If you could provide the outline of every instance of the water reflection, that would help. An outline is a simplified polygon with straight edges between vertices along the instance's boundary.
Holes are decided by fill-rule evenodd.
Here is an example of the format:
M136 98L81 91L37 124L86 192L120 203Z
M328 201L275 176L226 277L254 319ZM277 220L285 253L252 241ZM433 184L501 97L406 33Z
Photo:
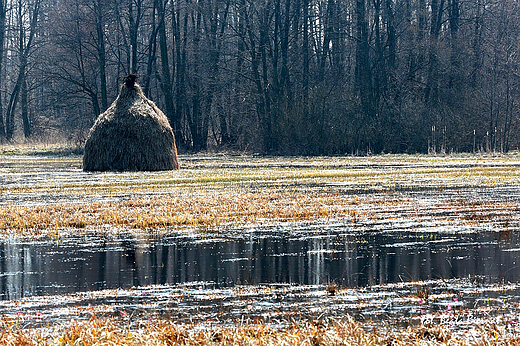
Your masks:
M52 242L23 243L10 241L0 243L0 277L1 299L8 300L34 295L59 294L108 288L125 288L155 284L170 284L199 281L212 282L217 288L237 284L282 283L305 284L318 284L334 282L343 286L353 287L397 282L482 275L493 281L503 280L517 282L520 277L520 270L516 263L520 247L517 233L482 232L466 234L411 232L376 232L354 233L339 228L325 234L311 235L317 232L302 232L298 238L288 232L267 230L247 233L247 236L236 235L226 239L168 237L152 240L143 240L126 235L116 238L85 237L81 238L70 237L58 243Z

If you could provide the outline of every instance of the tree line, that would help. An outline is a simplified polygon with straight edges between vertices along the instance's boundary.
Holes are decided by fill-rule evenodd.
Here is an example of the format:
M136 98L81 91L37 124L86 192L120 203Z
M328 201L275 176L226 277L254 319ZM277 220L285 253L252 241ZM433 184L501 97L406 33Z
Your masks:
M209 149L238 150L277 154L354 154L385 153L507 151L519 148L519 100L520 2L508 0L0 0L0 141L5 143L22 137L83 139L97 117L115 98L124 76L135 72L146 95L157 103L169 119L181 150L204 151Z

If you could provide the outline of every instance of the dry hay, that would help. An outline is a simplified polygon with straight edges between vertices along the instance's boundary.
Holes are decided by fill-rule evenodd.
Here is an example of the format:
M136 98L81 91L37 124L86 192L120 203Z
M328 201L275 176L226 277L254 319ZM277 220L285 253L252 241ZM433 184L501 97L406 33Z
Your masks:
M135 77L129 76L122 85L118 96L109 108L99 116L91 130L85 145L83 161L83 170L88 171L149 171L170 170L179 168L174 135L166 117L160 109L144 95L139 85L134 83Z
M424 325L393 330L364 325L353 321L338 321L327 325L297 321L286 328L276 329L266 325L250 324L224 328L193 324L177 324L173 321L150 319L148 323L132 324L116 319L99 319L93 316L89 321L79 322L72 321L69 325L55 328L24 330L10 323L0 323L0 345L86 345L183 345L188 346L221 345L236 346L319 345L323 346L348 345L370 346L447 345L457 346L468 345L518 345L520 341L519 337L509 331L507 327L491 324L486 324L455 333L445 326L430 326Z

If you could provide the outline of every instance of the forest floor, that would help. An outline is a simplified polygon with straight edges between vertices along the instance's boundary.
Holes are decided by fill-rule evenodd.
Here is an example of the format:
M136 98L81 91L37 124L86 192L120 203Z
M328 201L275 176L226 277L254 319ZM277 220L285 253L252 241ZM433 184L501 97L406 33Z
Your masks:
M497 234L497 243L507 243L509 253L520 247L516 242L520 221L520 155L453 155L447 156L391 155L364 157L268 157L249 155L180 155L181 170L165 172L126 172L86 173L81 170L81 158L62 148L8 147L0 150L0 232L3 242L60 243L77 236L110 238L121 232L140 239L169 237L178 232L202 234L205 238L229 233L234 236L255 227L283 227L290 230L306 223L318 228L340 222L356 232L395 230L464 233L492 232ZM340 344L379 345L436 344L459 345L516 344L520 342L520 280L455 277L360 287L345 287L334 282L278 288L250 285L213 289L155 285L137 288L142 299L135 298L136 288L35 297L31 296L0 300L0 345L27 344L92 344L278 345L283 344L336 345ZM214 314L203 314L198 318L177 320L172 315L151 313L157 309L165 311L172 298L202 301L203 294L221 302L231 301L240 311L231 319L216 319ZM276 315L269 303L275 295L292 297L288 303L276 305ZM374 318L358 318L359 311L367 307ZM388 319L378 312L393 306ZM96 294L103 296L102 303L92 303ZM0 273L0 281L13 273ZM132 299L130 306L120 303ZM250 314L257 307L260 313Z

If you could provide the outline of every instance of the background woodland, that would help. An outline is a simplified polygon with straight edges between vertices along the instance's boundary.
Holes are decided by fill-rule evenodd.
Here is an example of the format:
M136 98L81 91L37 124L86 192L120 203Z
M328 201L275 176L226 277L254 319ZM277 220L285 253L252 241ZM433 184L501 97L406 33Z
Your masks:
M35 139L48 141L64 140L82 143L96 118L115 98L124 76L136 72L145 94L157 103L169 119L181 151L225 150L298 155L388 153L502 152L519 149L520 143L519 91L520 35L520 2L515 0L0 0L0 143Z

